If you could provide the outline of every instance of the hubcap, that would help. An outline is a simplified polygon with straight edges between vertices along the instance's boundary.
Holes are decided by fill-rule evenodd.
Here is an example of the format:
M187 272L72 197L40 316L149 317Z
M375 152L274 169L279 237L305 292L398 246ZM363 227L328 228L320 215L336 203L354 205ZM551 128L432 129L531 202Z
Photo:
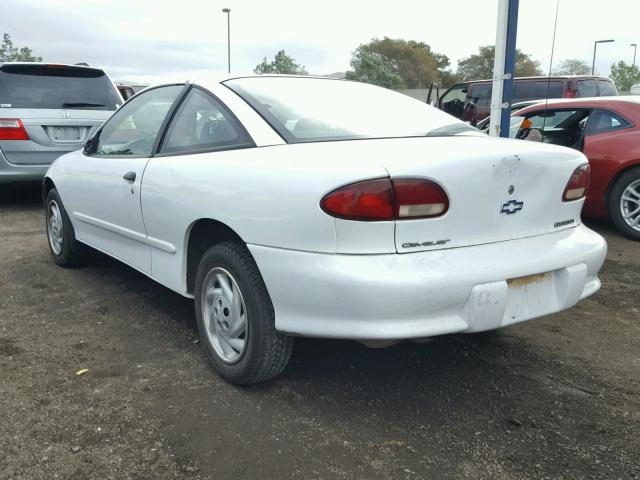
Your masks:
M637 231L640 231L640 178L627 186L622 195L620 205L623 219L631 228Z
M55 200L51 200L47 208L47 222L48 238L51 249L57 255L61 255L63 244L63 223L60 209Z
M208 272L203 283L203 291L201 308L203 321L206 331L207 338L218 356L227 363L235 363L240 360L246 348L247 332L247 314L244 300L239 287L233 276L225 269L216 266Z

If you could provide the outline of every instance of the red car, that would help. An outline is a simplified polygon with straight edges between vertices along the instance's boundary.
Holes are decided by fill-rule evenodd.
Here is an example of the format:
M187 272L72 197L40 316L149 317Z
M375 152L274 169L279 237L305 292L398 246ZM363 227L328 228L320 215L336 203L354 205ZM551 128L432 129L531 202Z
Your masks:
M547 105L537 104L519 110L512 118L512 134L519 138L535 139L580 150L588 157L591 167L591 180L583 211L585 217L609 217L620 233L640 242L640 96L621 97L568 99L549 100ZM523 122L514 121L521 116Z

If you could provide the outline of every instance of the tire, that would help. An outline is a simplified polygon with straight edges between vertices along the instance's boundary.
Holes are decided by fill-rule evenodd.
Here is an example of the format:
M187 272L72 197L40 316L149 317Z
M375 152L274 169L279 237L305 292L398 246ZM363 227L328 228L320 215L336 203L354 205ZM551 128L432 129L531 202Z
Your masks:
M608 205L610 218L618 231L623 235L635 241L640 241L640 167L636 167L623 174L615 183L610 193ZM625 220L624 216L634 212L637 212Z
M75 233L72 225L56 189L49 190L45 202L45 221L47 236L47 241L51 255L55 263L60 266L66 268L74 266L80 263L82 257L81 252L82 248L75 238Z
M272 379L281 373L289 361L293 346L293 338L275 331L273 306L263 280L253 258L245 245L235 242L225 242L213 246L206 251L199 264L196 275L195 292L195 309L197 325L203 347L213 367L225 380L237 385L248 385Z

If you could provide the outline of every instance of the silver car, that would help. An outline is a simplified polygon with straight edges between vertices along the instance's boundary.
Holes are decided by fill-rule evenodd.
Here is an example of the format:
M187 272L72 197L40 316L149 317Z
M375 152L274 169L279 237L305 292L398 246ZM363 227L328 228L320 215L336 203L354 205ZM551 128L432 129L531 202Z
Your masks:
M36 63L0 63L0 184L16 182L41 180L49 165L61 155L81 148L92 134L123 102L119 92L103 70L84 66Z

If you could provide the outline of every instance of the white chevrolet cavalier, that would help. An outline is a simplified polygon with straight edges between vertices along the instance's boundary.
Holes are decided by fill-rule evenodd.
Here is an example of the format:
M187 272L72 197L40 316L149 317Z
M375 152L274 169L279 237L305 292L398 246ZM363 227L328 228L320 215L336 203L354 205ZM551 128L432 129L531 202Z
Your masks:
M231 383L248 384L278 376L290 358L294 336L353 339L373 344L452 333L490 330L566 309L600 289L598 274L606 254L605 240L581 224L580 214L589 180L587 158L578 151L531 142L491 139L449 115L399 93L369 85L331 79L265 76L157 86L136 95L114 114L82 150L61 157L50 167L44 182L48 242L55 263L65 267L78 261L81 243L111 255L180 294L194 299L197 323L204 348L217 371Z

